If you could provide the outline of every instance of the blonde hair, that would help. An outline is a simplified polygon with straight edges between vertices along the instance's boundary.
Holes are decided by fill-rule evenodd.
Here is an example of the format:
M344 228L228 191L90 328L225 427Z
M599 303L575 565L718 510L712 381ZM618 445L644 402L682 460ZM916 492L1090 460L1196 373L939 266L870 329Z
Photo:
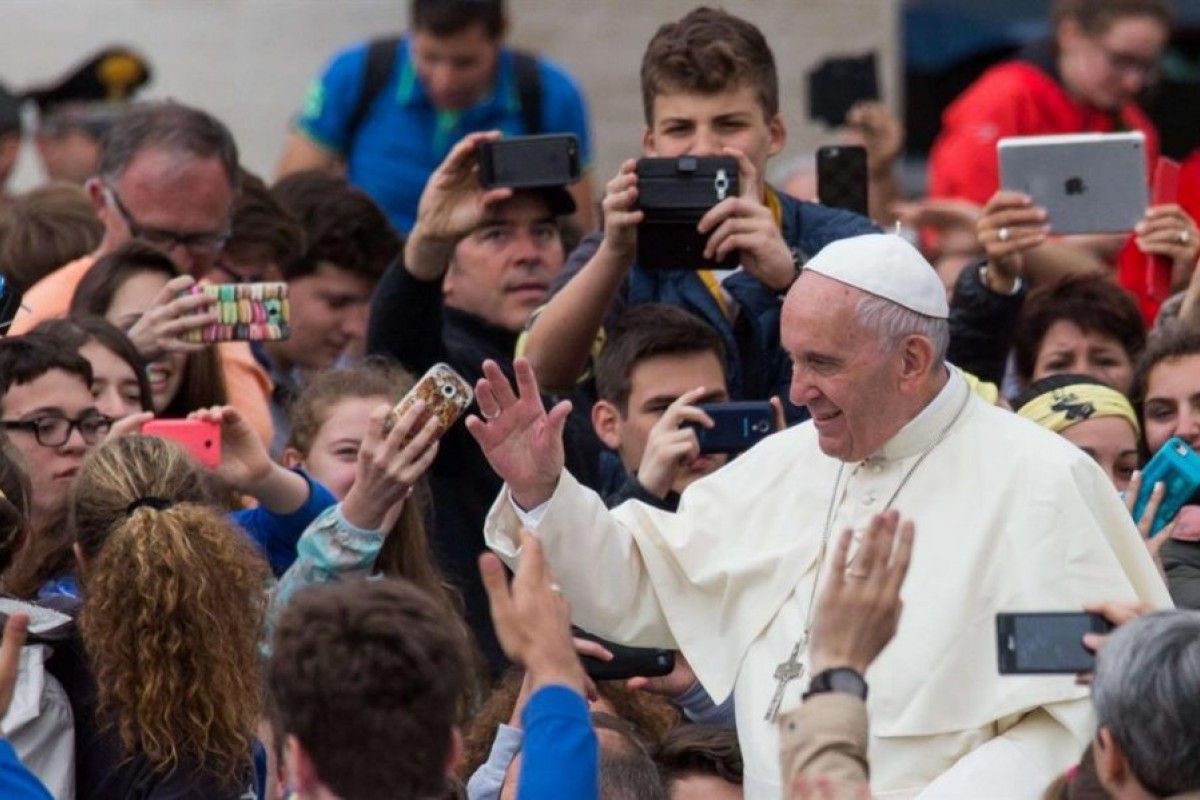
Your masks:
M178 445L158 438L131 436L105 443L88 458L69 495L70 522L84 556L84 604L78 622L98 689L100 715L114 726L128 755L138 751L159 769L169 770L182 763L233 781L249 770L252 740L262 707L262 674L257 652L265 614L268 566L247 538L210 504L213 496L208 480Z

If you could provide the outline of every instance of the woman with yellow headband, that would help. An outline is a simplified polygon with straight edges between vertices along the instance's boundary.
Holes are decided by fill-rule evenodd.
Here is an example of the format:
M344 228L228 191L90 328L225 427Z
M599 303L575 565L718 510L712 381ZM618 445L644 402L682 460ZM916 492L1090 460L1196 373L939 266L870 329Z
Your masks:
M1126 397L1113 388L1089 376L1078 374L1051 375L1034 382L1013 402L1017 414L1061 435L1089 454L1102 468L1119 491L1125 491L1139 466L1140 457L1138 445L1140 429L1135 411Z

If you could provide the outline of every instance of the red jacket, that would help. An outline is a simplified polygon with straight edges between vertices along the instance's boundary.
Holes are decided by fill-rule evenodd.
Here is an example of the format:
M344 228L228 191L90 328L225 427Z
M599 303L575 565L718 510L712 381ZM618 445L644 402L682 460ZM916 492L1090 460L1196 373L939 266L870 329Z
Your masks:
M999 139L1009 136L1112 132L1116 130L1140 130L1145 134L1148 164L1152 167L1156 163L1159 151L1158 135L1153 125L1135 104L1129 102L1120 110L1120 125L1116 124L1112 114L1084 106L1070 98L1060 83L1042 68L1028 61L1018 60L991 67L944 111L942 130L931 149L929 172L929 196L937 198L961 198L983 205L999 187L996 145Z

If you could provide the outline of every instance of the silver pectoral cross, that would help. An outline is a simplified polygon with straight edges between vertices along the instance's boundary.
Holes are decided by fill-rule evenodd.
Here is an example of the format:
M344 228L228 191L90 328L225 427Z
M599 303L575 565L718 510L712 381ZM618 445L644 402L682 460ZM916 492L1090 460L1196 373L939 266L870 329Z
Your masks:
M768 722L774 722L782 703L787 686L791 681L801 678L805 674L806 668L803 662L799 660L799 655L808 639L807 634L797 641L787 659L777 665L774 674L776 688L764 718Z

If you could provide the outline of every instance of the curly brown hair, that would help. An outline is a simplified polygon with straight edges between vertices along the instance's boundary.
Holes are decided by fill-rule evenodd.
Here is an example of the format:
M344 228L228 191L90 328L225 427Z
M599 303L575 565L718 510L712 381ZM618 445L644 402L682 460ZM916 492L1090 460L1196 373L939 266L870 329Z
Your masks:
M266 609L267 564L248 539L211 505L212 492L208 481L180 446L160 438L129 436L106 443L90 455L70 492L69 518L84 557L84 603L78 623L98 689L100 716L115 727L127 753L140 752L159 769L169 770L183 763L232 781L248 769L253 736L262 707L263 678L257 653Z

